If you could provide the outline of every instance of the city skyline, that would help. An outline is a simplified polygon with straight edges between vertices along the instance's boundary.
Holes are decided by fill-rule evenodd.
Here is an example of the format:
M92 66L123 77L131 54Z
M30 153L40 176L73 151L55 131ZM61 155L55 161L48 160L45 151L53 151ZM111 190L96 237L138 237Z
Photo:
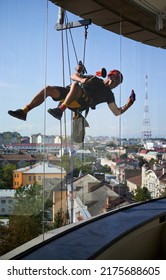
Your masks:
M7 114L7 111L24 107L31 100L34 95L47 85L63 85L61 46L61 32L55 30L55 26L58 14L58 7L52 3L48 3L48 12L45 0L40 1L33 1L9 0L0 3L0 12L1 16L0 23L0 29L3 39L0 44L0 57L1 61L0 72L0 96L2 101L0 106L2 122L1 120L0 132L7 131L18 131L21 135L29 136L36 133L51 135L60 135L60 129L59 122L47 113L48 108L58 106L53 100L48 98L45 103L30 112L26 122L13 118ZM117 104L120 106L126 103L132 89L134 89L136 94L136 101L132 107L120 117L115 117L105 104L101 104L94 110L90 110L87 119L90 125L86 130L86 135L98 136L129 137L141 137L143 128L143 122L146 80L146 74L148 77L148 101L152 138L161 137L165 137L166 133L165 128L165 107L164 103L165 97L164 93L165 87L165 60L166 54L165 50L145 45L112 33L94 25L90 25L88 29L88 36L86 50L85 63L88 73L94 73L104 67L109 71L112 69L120 69L124 76L124 80L120 87L113 90ZM72 31L78 53L78 59L81 60L83 55L84 28L77 28ZM70 135L71 125L71 114L69 109L66 114L66 122L67 134ZM65 55L65 85L70 84L67 59ZM72 50L74 49L70 48L70 54L72 73L76 65L76 61ZM69 13L69 21L76 21L77 17ZM48 26L47 23L47 14L48 16Z

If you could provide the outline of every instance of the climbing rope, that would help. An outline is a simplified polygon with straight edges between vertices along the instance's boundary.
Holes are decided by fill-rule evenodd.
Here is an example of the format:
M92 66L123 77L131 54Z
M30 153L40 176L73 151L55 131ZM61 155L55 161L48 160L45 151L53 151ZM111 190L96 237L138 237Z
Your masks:
M88 25L85 26L84 40L84 46L83 57L82 62L83 60L83 65L85 65L85 61L86 47L87 40L88 30Z
M68 30L66 27L65 32L65 42L64 44L64 33L62 29L61 32L61 39L62 59L62 66L63 84L64 88L65 86L65 49L64 45L65 45L66 42L66 54L68 66L68 68L69 78L71 75L71 66L70 55L69 40L69 36L70 38L71 44L73 49L75 58L76 60L76 64L80 63L79 62L75 44L74 41L72 32L70 28ZM71 201L71 214L70 221L72 224L73 220L73 211L74 203L72 195L73 191L73 171L74 167L73 156L73 138L71 137L71 144L70 142L71 149L71 153L70 160L71 158L70 165L70 175L71 179L70 181L71 187L70 185ZM85 62L86 46L88 30L88 26L86 24L85 29L84 36L83 51L83 55L82 59L83 65ZM66 114L64 114L64 120L65 140L65 147L67 151L67 142L66 123ZM71 110L71 136L73 135L73 113ZM69 21L68 20L67 14L65 11L64 17L64 21L67 27ZM62 124L60 121L60 131L61 139L63 139L62 136ZM61 157L62 155L62 151L63 145L61 145ZM68 207L68 198L66 202L67 204L67 209ZM62 173L62 169L61 168L61 173ZM67 182L66 181L66 185L67 187ZM67 188L66 189L66 194L67 192ZM61 179L62 177L62 175L61 174Z
M48 0L47 0L46 7L46 15L45 40L45 58L44 81L45 85L44 96L45 103L44 101L44 123L43 130L44 130L43 137L44 135L43 143L45 143L46 127L46 95L47 75L47 60L48 42ZM45 163L43 159L43 181L42 205L42 231L43 241L44 241L45 223L45 191L46 187L45 172ZM43 145L43 151L44 157L42 158L45 159L46 149L45 145Z
M120 70L121 72L122 56L122 2L121 0L120 7L120 20L119 33L120 43L119 41L120 46L119 50L120 64ZM122 117L120 114L119 119L119 133L118 131L119 135L118 137L119 139L119 148L120 146L121 148L122 134L121 136L122 128ZM121 192L120 188L121 188L120 184L122 180L121 179L122 175L121 177L121 171L119 166L119 179L118 177L119 185L119 208L120 206L120 202ZM120 108L122 103L121 98L121 83L120 85L120 94L119 98ZM119 159L120 157L120 148L119 149Z

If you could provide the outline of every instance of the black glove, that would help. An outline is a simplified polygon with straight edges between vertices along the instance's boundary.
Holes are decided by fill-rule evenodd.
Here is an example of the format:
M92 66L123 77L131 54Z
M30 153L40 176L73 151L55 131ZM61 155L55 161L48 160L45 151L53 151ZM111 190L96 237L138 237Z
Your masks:
M129 98L132 103L134 103L134 102L136 99L136 95L133 89L131 92L131 94Z
M87 71L85 67L82 63L82 61L79 61L78 66L80 70L79 72L82 74L88 73L87 72Z

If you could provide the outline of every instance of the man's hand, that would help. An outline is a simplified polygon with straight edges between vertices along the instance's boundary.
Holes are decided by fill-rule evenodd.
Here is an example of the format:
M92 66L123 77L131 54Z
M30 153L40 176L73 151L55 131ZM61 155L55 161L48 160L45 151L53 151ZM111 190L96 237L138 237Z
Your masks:
M136 99L136 95L133 89L131 92L131 96L130 94L128 101L128 105L132 105Z
M131 93L130 97L129 97L133 103L134 103L134 102L136 99L136 95L133 89L131 92Z
M127 104L126 104L119 109L119 114L123 114L126 110L128 110L131 105L132 107L132 105L136 99L136 96L134 90L132 90L131 93L131 95L129 96Z
M87 73L85 66L83 65L81 61L80 60L76 68L75 69L77 73L82 74L83 74Z

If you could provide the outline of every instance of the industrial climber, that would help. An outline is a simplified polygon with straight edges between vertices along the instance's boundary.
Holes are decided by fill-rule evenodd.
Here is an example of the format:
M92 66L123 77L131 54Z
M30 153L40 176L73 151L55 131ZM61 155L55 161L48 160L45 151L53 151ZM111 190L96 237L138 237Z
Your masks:
M75 112L81 112L90 108L95 109L98 104L102 103L106 103L113 114L117 116L122 114L135 102L136 96L133 89L130 95L127 102L124 106L120 107L116 105L114 94L111 89L113 89L123 82L123 76L119 70L112 70L107 73L104 67L100 72L96 72L96 75L84 75L85 69L84 65L80 62L76 68L76 72L71 76L71 80L73 81L70 86L66 87L54 86L48 86L40 91L29 103L21 109L13 110L15 111L9 110L8 114L16 118L26 121L27 115L30 111L44 102L45 98L50 97L55 101L59 102L58 108L48 109L48 113L50 113L55 119L61 120L64 111L68 108ZM106 77L106 79L100 78L102 77Z

